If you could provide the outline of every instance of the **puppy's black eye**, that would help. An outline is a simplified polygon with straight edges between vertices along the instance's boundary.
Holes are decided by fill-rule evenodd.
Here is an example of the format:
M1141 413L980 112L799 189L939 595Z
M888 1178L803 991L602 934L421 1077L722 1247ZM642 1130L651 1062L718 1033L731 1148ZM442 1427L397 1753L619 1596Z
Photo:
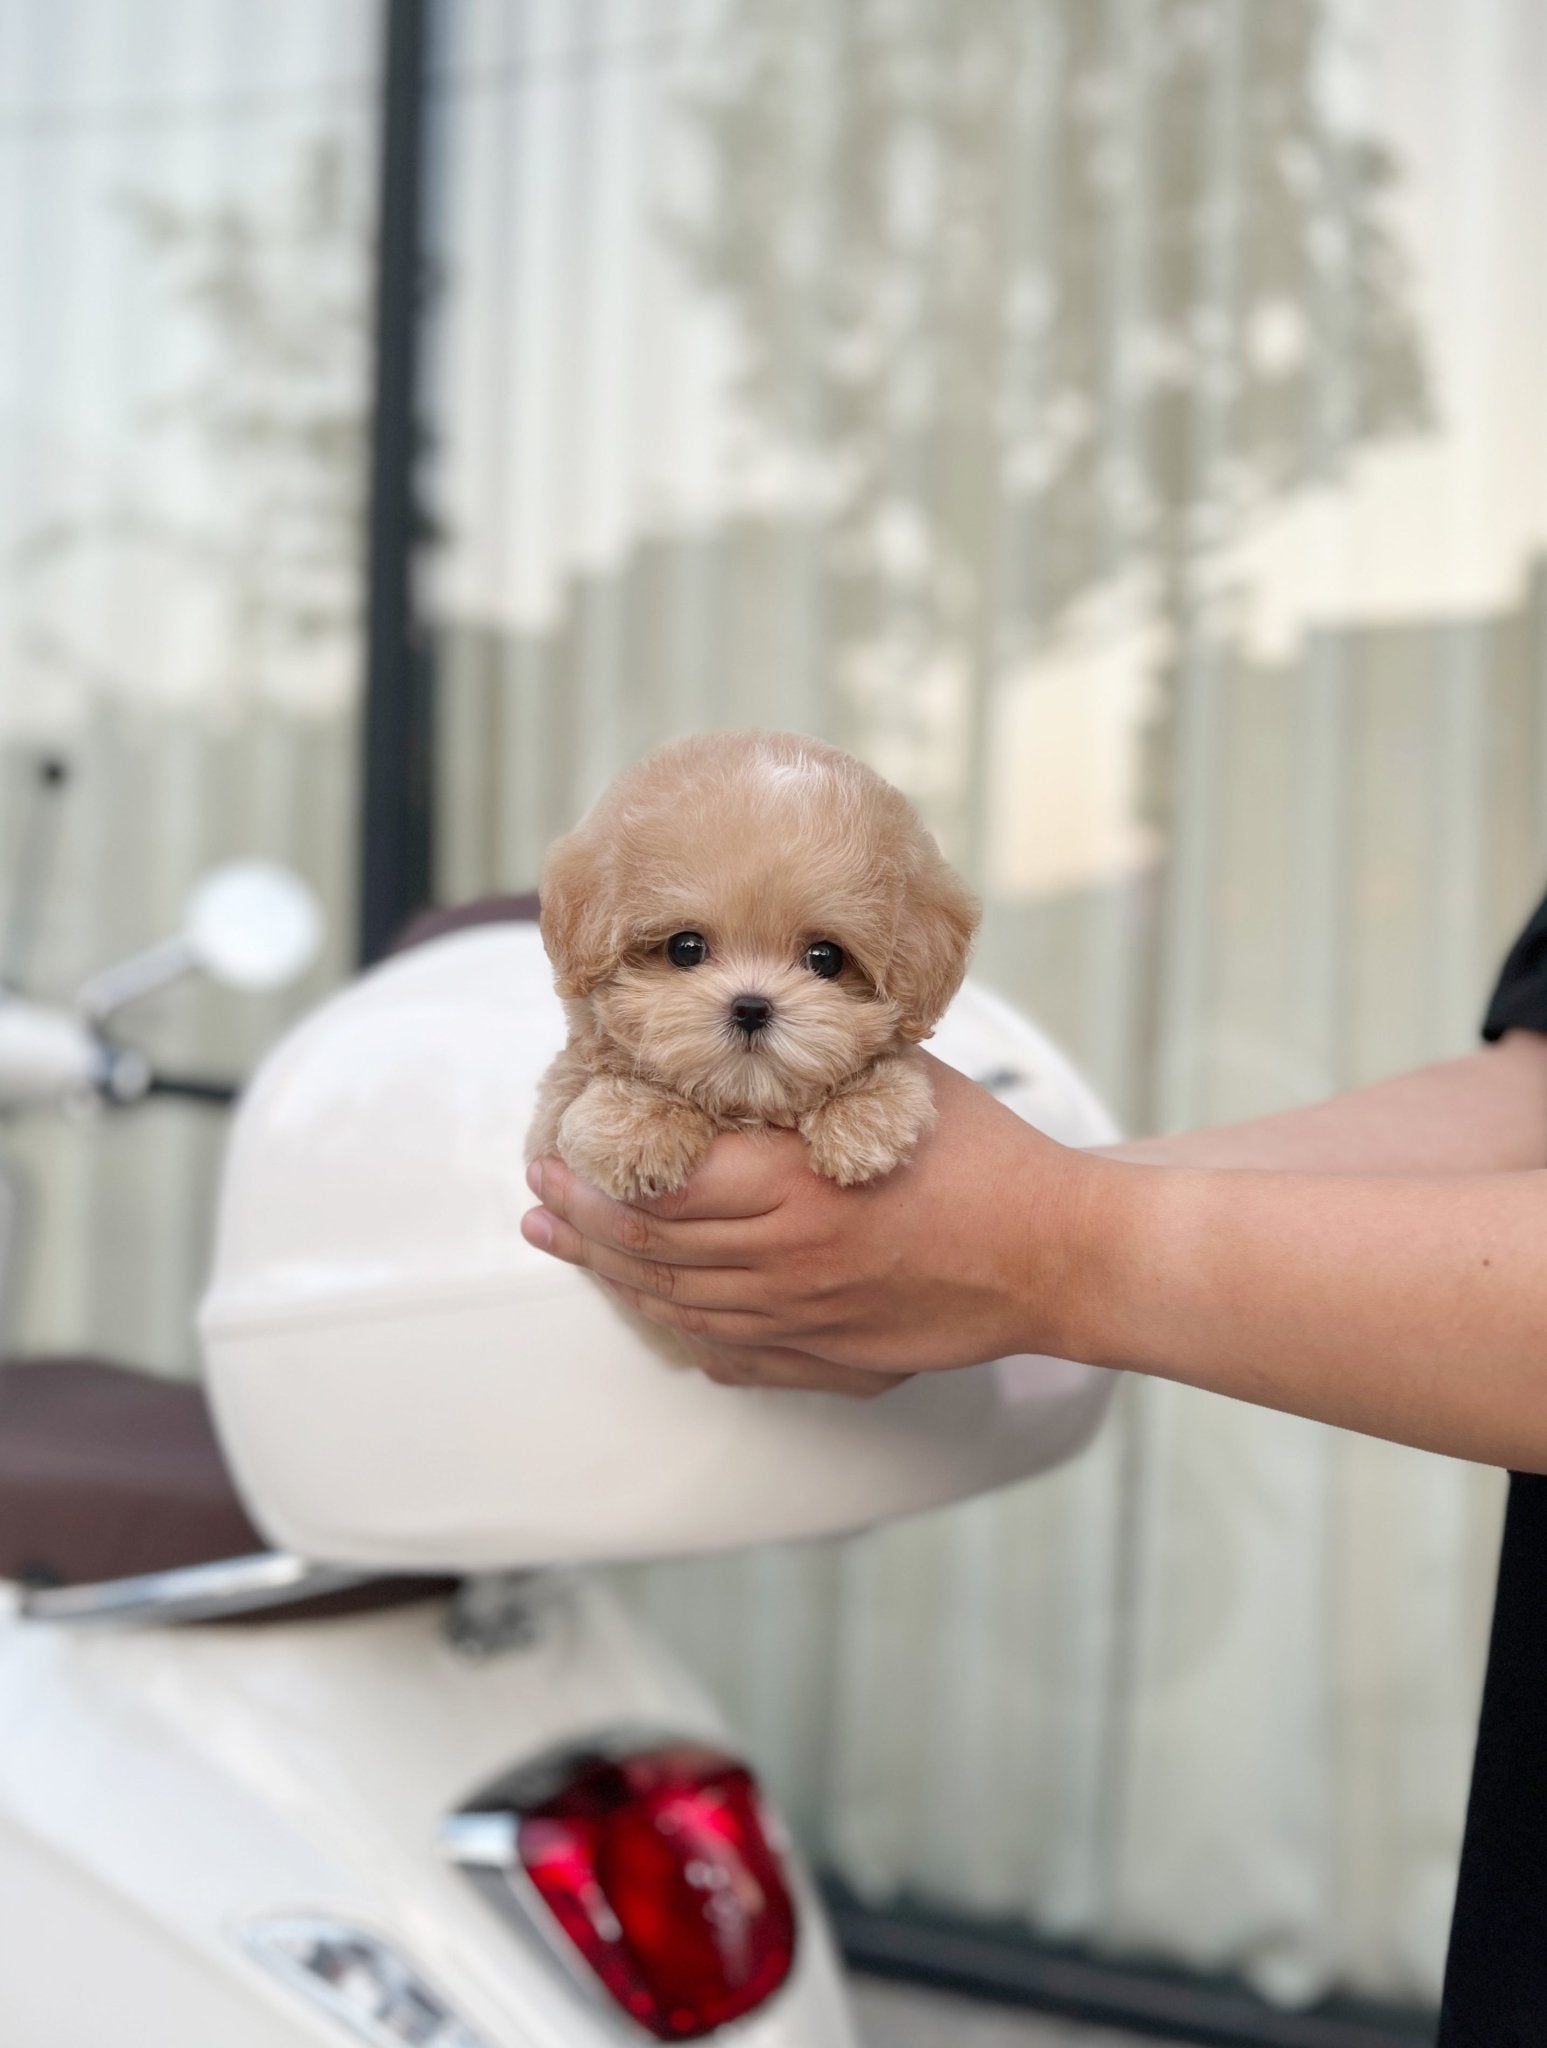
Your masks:
M815 942L807 948L803 957L803 965L821 978L833 979L841 973L845 964L845 957L841 948L832 942L823 940Z
M674 966L686 969L702 964L708 958L708 945L704 937L697 932L685 931L673 935L666 942L665 950L668 958Z

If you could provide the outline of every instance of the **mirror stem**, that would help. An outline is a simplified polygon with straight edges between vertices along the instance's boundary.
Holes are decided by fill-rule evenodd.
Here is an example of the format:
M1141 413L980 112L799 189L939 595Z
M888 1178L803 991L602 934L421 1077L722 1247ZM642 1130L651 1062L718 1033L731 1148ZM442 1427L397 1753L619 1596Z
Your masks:
M199 965L195 952L186 937L178 936L159 943L89 978L77 992L76 1007L87 1020L99 1025L113 1013L156 992L189 974Z

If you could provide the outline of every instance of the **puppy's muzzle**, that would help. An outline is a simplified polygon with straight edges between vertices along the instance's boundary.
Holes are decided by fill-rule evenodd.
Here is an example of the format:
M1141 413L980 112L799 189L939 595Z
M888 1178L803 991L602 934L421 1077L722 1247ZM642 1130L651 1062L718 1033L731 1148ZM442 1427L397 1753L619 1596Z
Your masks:
M741 994L732 999L729 1006L729 1013L732 1024L750 1039L762 1031L773 1018L773 1004L761 995Z

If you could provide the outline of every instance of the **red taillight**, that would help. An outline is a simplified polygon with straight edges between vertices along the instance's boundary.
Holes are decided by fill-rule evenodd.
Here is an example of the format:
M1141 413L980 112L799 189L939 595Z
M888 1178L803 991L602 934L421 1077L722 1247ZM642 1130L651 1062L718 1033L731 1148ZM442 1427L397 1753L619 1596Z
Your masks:
M745 2015L778 1988L791 1968L795 1937L794 1908L755 1782L742 1764L712 1749L686 1744L622 1754L582 1757L564 1783L516 1812L518 1859L561 1929L613 1997L639 2024L661 2040L689 2040Z

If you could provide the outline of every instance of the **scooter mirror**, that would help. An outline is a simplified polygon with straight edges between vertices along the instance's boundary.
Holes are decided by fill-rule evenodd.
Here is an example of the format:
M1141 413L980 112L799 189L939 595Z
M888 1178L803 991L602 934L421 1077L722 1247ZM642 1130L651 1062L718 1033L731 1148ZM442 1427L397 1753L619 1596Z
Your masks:
M194 964L219 983L246 991L274 990L298 979L314 962L322 945L323 917L316 895L292 870L264 861L238 861L214 869L199 882L188 899L182 937Z

